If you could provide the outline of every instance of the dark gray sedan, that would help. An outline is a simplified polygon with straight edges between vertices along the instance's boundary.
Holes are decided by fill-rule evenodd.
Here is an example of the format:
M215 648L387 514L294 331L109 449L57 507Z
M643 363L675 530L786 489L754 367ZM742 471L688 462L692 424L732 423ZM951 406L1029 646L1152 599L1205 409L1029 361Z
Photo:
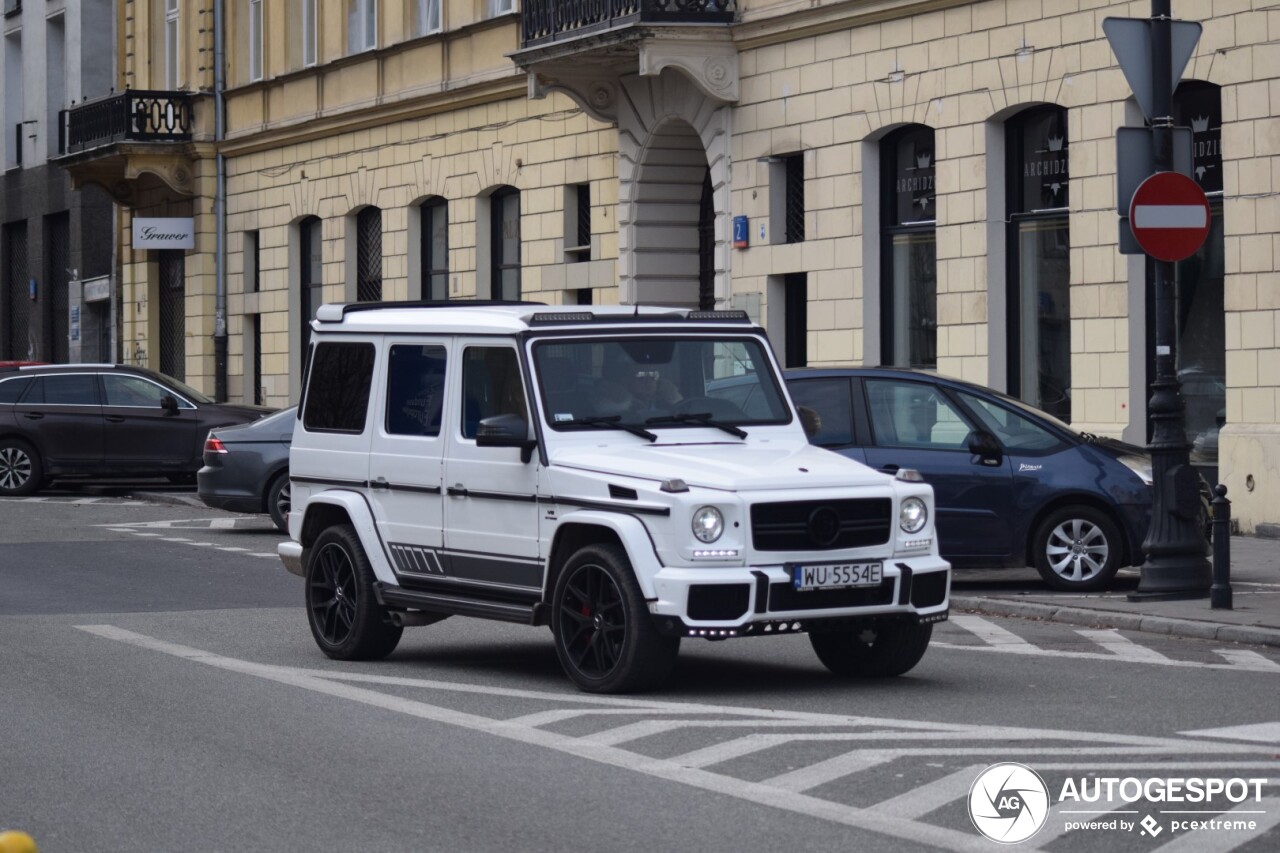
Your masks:
M269 513L279 530L287 532L287 516L290 506L289 455L296 415L296 407L290 407L250 424L211 430L207 438L203 456L204 466L197 474L198 496L206 504L215 508L248 513Z

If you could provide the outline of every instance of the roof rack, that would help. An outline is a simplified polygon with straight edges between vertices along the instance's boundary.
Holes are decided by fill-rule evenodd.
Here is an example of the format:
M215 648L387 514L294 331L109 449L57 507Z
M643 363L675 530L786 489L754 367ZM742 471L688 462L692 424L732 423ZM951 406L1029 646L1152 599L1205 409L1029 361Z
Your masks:
M341 322L346 314L372 310L414 308L469 308L503 306L516 306L545 307L547 303L515 300L409 300L407 301L386 301L328 304L322 305L317 311L316 319L323 323Z
M664 323L668 322L719 323L751 323L747 312L740 310L696 310L683 313L676 311L657 313L598 314L588 311L543 312L533 314L529 320L529 324L543 326L587 323L602 324Z

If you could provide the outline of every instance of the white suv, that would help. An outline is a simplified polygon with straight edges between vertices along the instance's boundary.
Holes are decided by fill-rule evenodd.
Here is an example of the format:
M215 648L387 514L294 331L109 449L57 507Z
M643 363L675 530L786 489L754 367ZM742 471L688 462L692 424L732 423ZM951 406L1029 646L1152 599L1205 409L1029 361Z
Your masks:
M933 623L947 618L950 567L937 553L931 488L908 470L891 477L809 444L763 332L741 312L619 307L576 308L462 302L454 303L325 305L318 314L290 460L292 485L291 540L278 548L288 570L305 577L306 608L313 636L325 655L342 660L383 658L396 647L404 627L462 615L551 627L562 668L581 689L597 692L635 691L656 686L669 674L683 637L720 639L806 631L821 662L840 675L890 676L912 669L928 646Z

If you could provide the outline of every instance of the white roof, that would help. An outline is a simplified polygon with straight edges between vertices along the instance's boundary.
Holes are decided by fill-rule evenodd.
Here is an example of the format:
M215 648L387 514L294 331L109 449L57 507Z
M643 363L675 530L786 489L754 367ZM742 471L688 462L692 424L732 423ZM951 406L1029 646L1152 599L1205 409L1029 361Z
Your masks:
M327 304L320 307L311 327L318 331L367 332L376 333L517 334L545 323L561 328L578 326L591 328L595 317L639 317L657 324L667 321L685 322L692 309L660 306L554 306L531 304L468 304L463 299L450 304L430 306L407 303L386 303L374 308L375 303ZM733 312L741 315L734 327L751 325L744 312ZM706 312L695 312L694 324ZM622 330L625 326L610 324L608 328Z

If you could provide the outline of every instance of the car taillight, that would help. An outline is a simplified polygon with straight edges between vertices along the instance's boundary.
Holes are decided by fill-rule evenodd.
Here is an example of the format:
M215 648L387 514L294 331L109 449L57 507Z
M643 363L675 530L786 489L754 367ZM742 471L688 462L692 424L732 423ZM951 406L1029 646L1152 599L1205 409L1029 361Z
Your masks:
M215 437L210 436L206 440L204 448L204 453L210 453L224 454L229 453L222 441Z

